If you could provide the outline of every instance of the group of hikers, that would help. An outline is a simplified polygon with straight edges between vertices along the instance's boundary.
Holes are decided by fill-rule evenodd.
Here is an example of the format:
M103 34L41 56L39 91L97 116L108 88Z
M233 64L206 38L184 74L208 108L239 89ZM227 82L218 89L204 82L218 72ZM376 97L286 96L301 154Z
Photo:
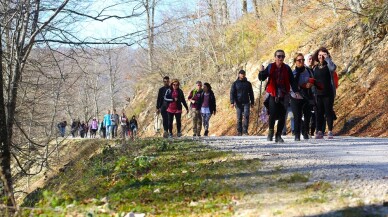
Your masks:
M261 82L267 80L264 104L267 111L269 126L267 140L272 141L275 136L275 142L283 143L282 135L284 130L288 107L290 107L294 118L293 131L295 141L300 141L301 134L306 141L315 131L315 139L323 139L327 122L327 139L333 139L333 121L336 117L333 108L334 100L338 83L338 77L336 73L336 67L331 58L329 51L322 46L313 55L309 54L305 56L301 53L297 53L293 59L295 66L293 71L289 65L284 63L285 53L282 49L274 52L274 62L269 64L265 69L263 65L259 70L258 78ZM162 115L164 132L163 137L173 137L173 121L175 116L178 137L182 136L181 129L181 118L183 106L189 114L189 109L178 79L171 80L166 75L163 79L164 85L159 89L156 107L157 113ZM216 99L209 83L204 83L197 81L194 89L190 91L188 98L193 126L193 136L201 136L202 124L204 129L204 136L209 136L209 121L211 116L216 114ZM236 81L232 84L230 92L230 106L236 109L237 117L237 136L248 135L248 131L250 110L255 104L254 94L251 82L247 80L245 70L240 70ZM277 130L273 129L277 120Z
M112 114L109 109L104 116L101 122L94 116L90 122L90 123L83 121L73 119L70 127L70 132L73 138L77 137L78 135L82 138L88 138L88 132L89 134L89 138L96 138L97 132L98 130L100 133L100 138L104 138L109 139L118 138L118 132L121 132L121 138L134 138L138 130L138 123L135 116L130 119L129 120L123 110L122 115L117 114L116 110L114 108ZM66 120L62 120L57 126L61 137L65 137L65 131L67 124ZM120 127L121 131L118 130Z

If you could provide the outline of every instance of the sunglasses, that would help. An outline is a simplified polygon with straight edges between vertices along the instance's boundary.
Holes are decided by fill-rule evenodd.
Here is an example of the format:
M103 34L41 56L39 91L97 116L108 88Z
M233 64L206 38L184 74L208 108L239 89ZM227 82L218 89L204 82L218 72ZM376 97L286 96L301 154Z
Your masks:
M171 84L174 86L179 86L179 84Z
M275 56L279 59L284 59L285 57L285 55L277 55Z
M304 59L297 59L296 61L300 62L304 62L306 60Z

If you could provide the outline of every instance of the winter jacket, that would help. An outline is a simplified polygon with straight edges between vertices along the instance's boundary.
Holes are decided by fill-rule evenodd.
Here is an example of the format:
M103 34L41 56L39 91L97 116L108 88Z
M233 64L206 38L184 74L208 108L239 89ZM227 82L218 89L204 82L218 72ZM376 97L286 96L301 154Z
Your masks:
M183 91L181 89L177 89L178 91L178 100L176 101L178 110L182 110L182 103L186 110L188 110L188 107L186 102L185 99ZM165 94L164 99L167 103L168 104L169 104L175 100L172 96L172 90L171 88L167 90Z
M199 100L200 100L201 95L203 92L203 90L198 91L198 90L195 89L191 91L188 97L188 100L195 100L195 103L191 103L190 101L190 108L195 108L196 110L200 110L201 106L201 104Z
M105 116L104 114L103 124L106 128L106 126L111 126L111 114L106 114Z
M336 69L336 66L332 61L330 57L326 57L325 59L325 63L327 63L320 67L319 65L315 67L314 68L314 77L316 81L323 84L323 89L321 90L317 90L317 95L335 96L336 94L336 87L334 79L334 73Z
M274 97L278 97L279 96L279 92L278 76L276 72L277 67L275 63L271 63L266 67L264 71L260 71L258 75L259 80L263 81L267 79L268 77L268 81L266 90L270 95ZM284 87L285 95L289 94L290 90L290 85L294 92L298 92L298 89L294 82L294 77L291 69L288 65L283 63L280 69L280 71L282 74L283 78L281 81L281 85L285 86Z
M233 104L247 104L249 103L253 105L254 103L254 95L252 85L245 77L243 80L237 79L232 85L230 93L230 103Z
M211 90L210 89L209 96L209 106L210 114L214 114L216 111L216 99L213 91ZM202 92L200 96L199 103L201 105L202 105L204 98L204 96L205 92Z
M166 92L170 87L168 86L164 86L160 88L158 94L157 100L156 109L161 109L162 107L166 107L167 105L168 104L164 101L164 97Z
M310 83L312 76L312 71L306 67L302 67L304 68L297 68L293 71L294 81L293 80L295 87L296 85L299 93L300 93L300 97L297 97L294 91L290 91L292 92L290 94L292 98L297 99L313 100L313 94L311 88L306 88L307 83ZM299 74L298 72L299 69Z

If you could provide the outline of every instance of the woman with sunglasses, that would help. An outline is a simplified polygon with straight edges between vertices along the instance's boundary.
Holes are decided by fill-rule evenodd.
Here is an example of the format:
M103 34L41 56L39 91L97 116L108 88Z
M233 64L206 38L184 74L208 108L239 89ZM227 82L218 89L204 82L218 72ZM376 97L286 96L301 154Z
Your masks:
M304 65L304 61L305 61L303 53L298 53L294 59L294 62L296 66L293 72L295 86L298 88L299 96L297 96L292 90L290 94L291 96L291 107L294 117L295 141L300 141L300 135L303 131L303 138L306 140L310 138L308 136L311 113L311 106L309 101L313 99L313 95L311 89L314 83L312 72L308 67ZM302 115L304 115L303 128L302 127Z
M325 48L321 47L314 53L313 57L313 61L318 62L318 64L314 66L313 70L314 78L317 82L323 83L323 87L321 90L317 89L316 94L317 107L316 120L317 118L316 134L315 139L323 139L323 131L325 123L325 116L327 123L329 132L328 133L328 140L333 138L332 128L333 130L333 113L334 115L333 107L336 91L334 82L333 75L336 69L336 66L331 59L329 51Z
M181 137L181 125L182 105L182 103L188 114L188 107L186 102L185 99L183 91L179 88L180 83L178 79L173 79L171 83L170 87L166 92L164 98L164 99L168 104L167 108L168 118L168 124L169 138L172 138L173 134L172 132L173 128L173 120L174 116L175 116L177 128L177 137Z
M263 81L268 78L267 86L266 90L269 95L269 131L267 141L273 141L274 129L275 121L278 120L276 136L275 137L275 142L283 143L284 141L281 137L282 132L285 122L285 116L288 104L285 103L289 101L290 85L296 96L300 96L298 90L294 83L294 79L291 68L286 64L284 63L285 53L283 50L277 50L274 55L275 57L275 62L270 64L264 69L262 65L258 76L259 80Z

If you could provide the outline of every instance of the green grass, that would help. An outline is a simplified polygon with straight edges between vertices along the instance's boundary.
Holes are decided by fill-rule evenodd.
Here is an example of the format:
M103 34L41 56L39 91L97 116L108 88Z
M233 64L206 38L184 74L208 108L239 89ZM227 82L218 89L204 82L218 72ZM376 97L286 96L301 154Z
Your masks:
M46 187L37 191L26 198L22 206L37 208L33 211L24 211L26 215L30 213L49 216L57 215L59 209L61 213L72 214L76 213L85 214L89 213L108 216L119 213L137 212L163 216L178 216L213 214L225 216L233 215L233 198L240 198L245 193L228 183L228 179L241 176L240 171L253 172L259 168L261 164L259 160L243 160L229 152L222 152L213 150L201 144L190 141L172 141L160 139L147 139L138 141L127 149L105 147L101 153L89 159L82 159L73 163L61 174L49 181Z

